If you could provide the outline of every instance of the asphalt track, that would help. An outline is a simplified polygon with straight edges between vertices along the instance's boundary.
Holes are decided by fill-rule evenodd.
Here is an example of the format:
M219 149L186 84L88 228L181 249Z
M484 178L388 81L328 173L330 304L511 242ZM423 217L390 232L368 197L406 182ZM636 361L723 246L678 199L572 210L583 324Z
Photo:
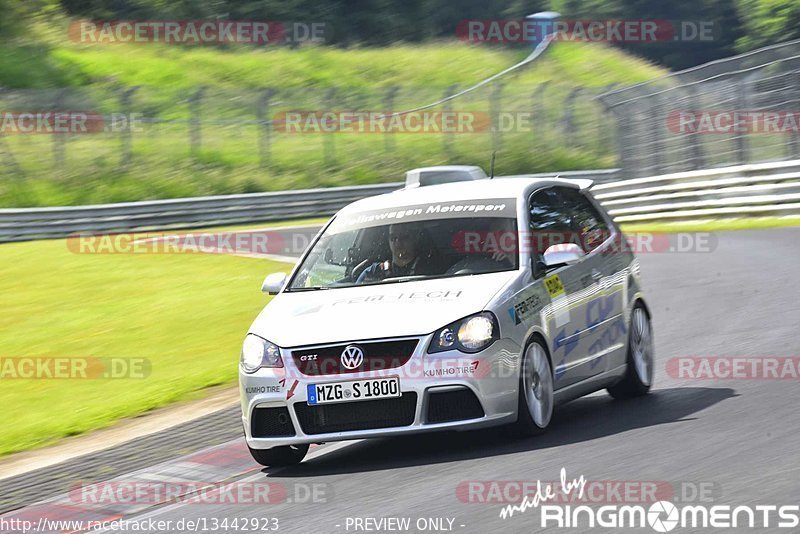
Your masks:
M615 401L602 392L559 407L547 435L524 440L510 440L501 430L423 435L328 445L317 448L298 467L261 470L248 459L237 439L204 452L205 440L232 433L239 425L235 412L226 411L224 420L216 413L215 430L192 435L186 446L201 452L190 458L176 456L169 462L148 467L150 473L129 474L124 467L113 469L113 455L105 458L113 470L105 478L146 476L153 480L231 480L274 483L286 493L281 502L268 504L177 504L97 511L94 517L174 521L169 527L144 528L138 532L189 532L203 529L176 528L178 520L201 519L207 530L217 520L229 519L227 530L218 523L215 532L254 530L232 527L233 520L279 518L279 532L355 532L353 518L410 518L410 532L541 532L539 510L531 509L503 520L499 515L503 502L469 502L463 490L469 481L555 481L564 467L569 478L583 476L590 481L647 481L671 489L674 499L689 501L697 489L704 491L701 503L740 505L800 505L800 413L797 402L800 380L697 380L670 378L664 370L670 358L690 356L800 357L799 315L800 228L717 233L716 248L711 252L640 254L656 337L656 385L649 396L631 401ZM3 515L0 519L54 514L55 501ZM445 518L443 529L417 530L417 519ZM9 501L8 492L21 482L0 486L0 501ZM673 532L747 531L743 529L678 529ZM76 479L54 467L62 486ZM306 502L305 491L314 486L318 491L316 502ZM53 483L40 489L39 499L52 496ZM624 532L638 529L594 528L591 532ZM32 472L28 482L48 475ZM589 528L546 530L584 532ZM80 478L103 479L99 472ZM28 504L36 502L30 492L25 495Z

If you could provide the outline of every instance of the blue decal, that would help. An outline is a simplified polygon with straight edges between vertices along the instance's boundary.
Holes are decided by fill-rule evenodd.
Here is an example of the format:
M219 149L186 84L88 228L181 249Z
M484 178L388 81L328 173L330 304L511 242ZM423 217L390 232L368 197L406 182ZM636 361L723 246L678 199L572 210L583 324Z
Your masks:
M587 328L591 329L593 327L599 324L611 316L614 310L614 304L616 293L612 293L611 295L605 296L601 296L589 302L587 306L586 319Z
M566 358L563 358L557 365L555 369L554 375L555 381L559 381L566 373L566 363L565 365Z
M556 337L555 340L555 350L558 350L561 346L565 346L565 352L564 357L568 356L578 345L580 338L580 331L576 330L573 334L574 338L567 340L566 330L562 329Z
M624 321L621 317L616 320L602 336L589 347L589 355L596 354L608 348L618 341L621 337L625 335L626 331ZM605 355L591 360L590 367L592 370L604 360Z
M508 312L511 318L515 323L516 324L520 324L520 320L518 319L514 308L512 307L508 309Z
M316 404L317 402L315 386L314 384L308 384L307 387L307 392L308 404Z

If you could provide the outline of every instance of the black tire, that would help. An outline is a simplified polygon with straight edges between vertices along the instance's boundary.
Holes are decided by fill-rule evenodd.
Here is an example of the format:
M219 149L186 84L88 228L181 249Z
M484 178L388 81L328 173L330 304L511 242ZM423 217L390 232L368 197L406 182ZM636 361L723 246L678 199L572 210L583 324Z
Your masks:
M533 340L525 349L522 354L518 398L518 410L517 421L511 425L511 430L514 435L521 437L529 437L539 435L545 432L552 418L554 404L553 395L553 388L554 382L552 370L547 350L538 340ZM542 406L542 413L535 417L532 413L532 404L539 402ZM533 378L541 373L541 377ZM535 395L538 387L539 395ZM532 387L535 382L536 388Z
M615 385L607 388L608 393L615 399L626 399L641 396L649 393L653 380L654 354L653 346L652 331L649 314L641 303L637 303L634 307L631 316L631 320L626 361L627 367L624 377ZM641 354L641 350L646 350L645 355Z
M270 449L253 449L248 447L251 454L255 461L264 466L277 467L297 465L303 460L307 453L309 448L307 443L302 445L295 445L275 447Z

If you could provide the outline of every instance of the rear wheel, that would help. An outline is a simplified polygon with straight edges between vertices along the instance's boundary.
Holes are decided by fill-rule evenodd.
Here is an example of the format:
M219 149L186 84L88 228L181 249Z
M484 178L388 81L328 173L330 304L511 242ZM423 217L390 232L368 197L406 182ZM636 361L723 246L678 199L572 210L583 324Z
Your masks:
M275 447L270 449L258 449L248 448L255 461L262 465L274 467L289 466L299 464L304 458L309 448L308 444L302 445L295 445Z
M516 434L524 436L538 435L544 432L549 424L552 417L554 403L553 398L553 377L550 362L545 349L538 341L532 341L525 351L522 364L518 405L518 417L514 429Z
M641 304L636 304L632 312L631 323L629 337L626 374L622 380L607 390L612 397L619 399L630 398L646 394L649 390L653 380L654 358L653 339L649 316Z

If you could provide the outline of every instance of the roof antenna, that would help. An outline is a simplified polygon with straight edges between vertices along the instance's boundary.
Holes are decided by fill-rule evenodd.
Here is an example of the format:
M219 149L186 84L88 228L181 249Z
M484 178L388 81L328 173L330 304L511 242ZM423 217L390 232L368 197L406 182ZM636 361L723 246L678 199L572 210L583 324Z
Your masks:
M489 179L493 179L494 177L495 162L496 156L496 150L492 152L492 155L490 165L490 174Z

